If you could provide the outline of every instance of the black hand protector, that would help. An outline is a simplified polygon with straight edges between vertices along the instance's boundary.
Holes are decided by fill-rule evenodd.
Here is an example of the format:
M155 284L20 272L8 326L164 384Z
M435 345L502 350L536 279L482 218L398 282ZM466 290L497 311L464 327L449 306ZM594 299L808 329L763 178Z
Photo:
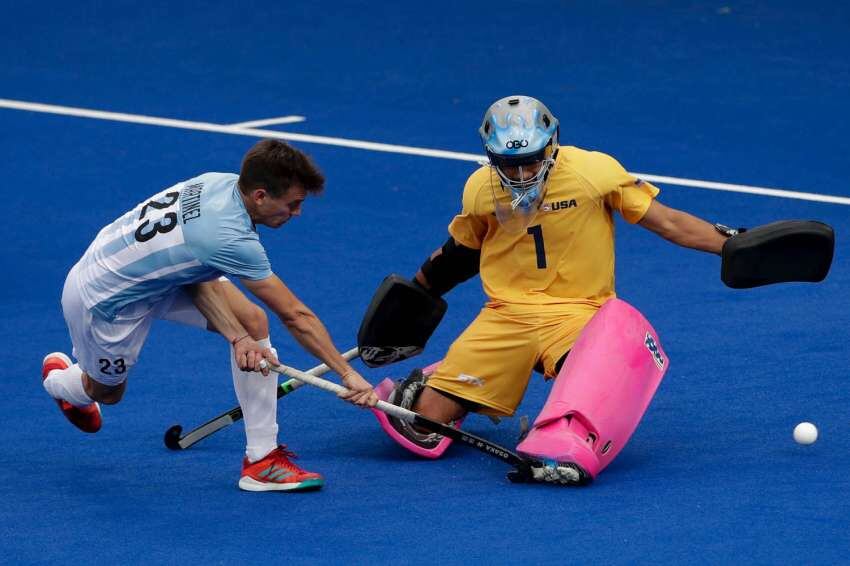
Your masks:
M730 288L748 288L783 282L818 282L823 280L829 272L834 252L834 232L829 225L815 221L788 220L776 222L751 229L728 238L722 249L721 279Z
M400 276L393 274L384 279L372 299L358 331L358 344L361 359L370 367L377 367L403 360L421 353L427 341L433 333L447 310L447 304L443 299L433 296L418 286Z

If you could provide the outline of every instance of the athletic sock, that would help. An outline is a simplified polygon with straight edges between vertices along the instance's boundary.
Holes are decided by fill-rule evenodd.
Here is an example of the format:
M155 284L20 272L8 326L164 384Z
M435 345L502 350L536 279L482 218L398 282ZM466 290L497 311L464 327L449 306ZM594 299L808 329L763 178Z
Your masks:
M82 379L82 371L77 363L64 370L54 370L49 373L47 378L43 379L43 385L46 391L55 399L64 400L77 407L84 407L91 404L93 401L85 392Z
M278 428L276 419L277 401L276 389L278 384L275 372L265 377L261 372L241 371L236 363L232 346L230 357L234 387L243 415L247 442L246 447L246 455L251 463L260 460L278 446L277 438ZM263 348L272 348L269 337L257 341Z

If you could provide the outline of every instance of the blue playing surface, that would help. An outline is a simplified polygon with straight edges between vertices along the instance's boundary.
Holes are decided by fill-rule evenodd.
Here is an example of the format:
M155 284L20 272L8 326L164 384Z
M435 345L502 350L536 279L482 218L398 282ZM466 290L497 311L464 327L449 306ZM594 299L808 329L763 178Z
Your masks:
M0 562L199 563L686 563L838 563L850 559L850 367L847 245L848 205L661 184L663 202L730 225L754 225L785 218L818 219L834 225L838 240L832 272L823 284L791 284L745 291L728 290L719 280L719 258L674 247L641 229L618 222L617 290L654 323L672 363L669 371L631 443L593 485L583 490L508 484L502 463L456 446L440 461L418 461L381 436L374 418L316 389L305 388L280 401L281 438L301 455L300 463L327 476L325 489L311 494L252 494L236 489L244 440L240 423L179 454L164 449L161 434L175 422L190 428L235 405L226 346L220 337L167 323L156 324L120 406L105 408L103 431L85 436L68 424L40 386L40 362L45 352L71 349L58 299L65 274L102 226L153 192L205 171L235 171L252 137L0 108L0 146L6 203L0 228L4 362L0 470ZM850 8L839 2L616 2L290 3L10 3L0 19L0 98L219 124L290 115L306 116L307 121L268 129L472 153L480 152L477 123L490 101L519 91L541 98L562 121L562 143L610 152L631 171L848 197L850 54L847 37ZM473 162L302 143L329 178L325 196L307 201L303 217L277 231L260 231L275 270L325 322L341 350L352 346L361 315L377 283L390 271L410 274L443 239ZM438 359L479 309L483 296L477 279L449 294L450 312L423 356L384 371L363 370L373 383ZM475 415L464 424L471 431L513 448L519 431L516 418L495 425ZM298 368L316 365L274 320L273 337L283 359ZM817 423L822 438L809 448L793 444L790 431L803 419ZM518 414L536 415L549 387L536 377Z

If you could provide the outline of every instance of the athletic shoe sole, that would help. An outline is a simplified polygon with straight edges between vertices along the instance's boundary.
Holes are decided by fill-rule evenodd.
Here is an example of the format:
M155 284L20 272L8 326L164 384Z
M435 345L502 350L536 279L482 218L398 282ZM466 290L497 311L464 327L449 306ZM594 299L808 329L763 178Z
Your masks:
M66 365L66 367L70 367L73 363L71 359L65 354L61 352L55 352L48 354L43 358L42 367L44 366L48 359L53 358L57 358L62 360ZM47 378L44 375L43 378Z
M239 488L246 491L258 492L271 491L314 491L322 488L324 480L320 478L316 479L310 479L299 482L282 483L266 482L258 481L249 476L243 476L238 483Z

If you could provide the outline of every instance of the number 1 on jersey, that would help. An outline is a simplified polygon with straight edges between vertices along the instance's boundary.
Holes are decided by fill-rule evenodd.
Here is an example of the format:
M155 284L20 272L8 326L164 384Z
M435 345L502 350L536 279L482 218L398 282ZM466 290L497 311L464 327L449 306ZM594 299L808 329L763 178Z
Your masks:
M537 269L544 269L547 267L542 229L541 225L535 225L527 228L527 233L533 236L537 259Z

